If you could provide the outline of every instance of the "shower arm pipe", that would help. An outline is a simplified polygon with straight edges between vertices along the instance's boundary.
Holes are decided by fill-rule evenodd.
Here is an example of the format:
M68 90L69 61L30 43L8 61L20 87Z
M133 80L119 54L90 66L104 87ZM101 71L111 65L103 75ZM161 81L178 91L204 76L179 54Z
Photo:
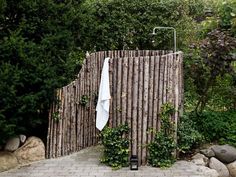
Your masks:
M159 29L162 29L173 30L174 34L174 53L176 53L176 29L172 27L155 27L154 26L152 35L157 35L155 31Z

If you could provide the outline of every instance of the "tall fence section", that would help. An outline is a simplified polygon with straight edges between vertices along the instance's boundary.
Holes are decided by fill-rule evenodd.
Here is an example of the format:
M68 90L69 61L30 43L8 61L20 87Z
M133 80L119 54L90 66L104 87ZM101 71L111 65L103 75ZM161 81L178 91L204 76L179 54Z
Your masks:
M95 124L96 118L96 104L98 93L102 68L105 57L110 57L109 64L109 74L110 80L111 100L109 122L109 126L114 127L127 122L130 128L130 132L129 137L131 141L130 146L130 153L138 156L140 164L146 164L148 152L146 146L154 138L152 133L147 133L149 129L154 129L159 130L161 126L160 121L160 108L162 104L169 102L175 107L176 111L172 118L176 128L180 113L183 108L183 56L182 52L173 53L166 51L153 51L147 50L143 51L137 50L135 51L116 51L98 52L90 54L86 59L78 75L77 79L68 85L62 88L57 90L57 101L51 107L49 117L49 121L47 143L47 158L53 158L66 155L97 144L99 140L99 132L96 128Z

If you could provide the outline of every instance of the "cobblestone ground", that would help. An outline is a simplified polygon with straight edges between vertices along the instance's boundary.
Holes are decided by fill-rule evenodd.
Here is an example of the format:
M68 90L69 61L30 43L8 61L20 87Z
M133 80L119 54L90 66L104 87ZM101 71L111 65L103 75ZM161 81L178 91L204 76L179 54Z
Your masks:
M33 163L29 165L20 167L9 171L0 173L0 177L114 177L118 176L127 177L182 177L217 177L217 174L205 167L200 167L190 162L184 161L179 161L175 163L172 167L167 169L153 168L148 166L144 166L140 167L138 171L130 171L129 168L124 168L115 171L111 169L111 168L99 163L100 147L92 147L73 154L68 156L55 159L49 159Z

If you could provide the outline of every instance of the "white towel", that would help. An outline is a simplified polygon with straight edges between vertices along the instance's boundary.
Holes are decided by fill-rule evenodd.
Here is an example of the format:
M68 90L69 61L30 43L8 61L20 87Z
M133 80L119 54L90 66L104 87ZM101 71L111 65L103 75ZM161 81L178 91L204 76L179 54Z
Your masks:
M100 84L99 91L98 100L96 108L97 113L96 116L96 127L101 131L104 127L108 121L109 115L109 107L111 96L110 97L109 79L109 58L105 58L102 71Z

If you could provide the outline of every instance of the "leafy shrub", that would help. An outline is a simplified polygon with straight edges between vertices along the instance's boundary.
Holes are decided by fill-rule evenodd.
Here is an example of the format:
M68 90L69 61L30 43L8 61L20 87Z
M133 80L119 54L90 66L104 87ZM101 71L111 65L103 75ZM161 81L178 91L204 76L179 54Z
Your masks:
M0 15L0 83L0 141L4 141L14 134L22 133L28 135L39 135L41 138L46 137L49 105L53 101L55 89L61 87L74 78L80 67L81 55L81 51L77 49L76 42L78 24L77 15L79 11L78 2L74 1L56 1L52 0L42 1L35 1L27 0L13 1L1 0Z
M149 153L148 162L151 165L155 167L168 167L172 164L174 163L175 159L173 155L174 149L176 148L176 144L174 140L174 129L173 124L170 117L175 111L173 106L168 103L162 105L161 110L160 119L161 117L161 128L160 132L156 132L155 135L154 140L150 143L148 145L148 149Z
M15 133L14 130L16 126L15 122L10 122L12 123L6 122L4 115L0 113L0 127L3 127L0 130L0 145L6 143L6 139L7 141L6 137L10 137L14 136Z
M229 126L227 127L225 136L222 136L219 141L220 143L224 144L228 144L232 145L236 147L236 111L234 110L232 111L230 111L226 112L227 120L225 121L227 121Z
M125 138L129 131L129 128L127 124L123 125L121 125L115 128L105 127L106 128L102 131L101 136L102 143L104 147L104 152L103 156L100 160L101 162L106 164L110 166L114 169L118 169L122 167L128 166L129 158L128 160L129 150L129 140L126 138Z
M236 40L226 31L218 30L220 29L216 29L208 33L206 38L200 42L200 45L195 49L199 52L198 57L194 56L192 58L194 61L189 68L190 70L190 75L193 80L195 87L195 91L198 95L198 101L195 110L200 113L205 109L210 99L215 100L213 94L217 87L220 87L220 84L216 82L221 78L224 78L225 81L228 76L226 75L231 75L233 78L235 74L234 70L233 63L235 57L233 53L235 49L236 44ZM228 99L234 101L236 101L234 97ZM225 105L227 105L229 101L227 100ZM233 83L230 84L233 85ZM230 87L226 88L227 89Z
M167 0L163 1L157 0L105 0L107 1L100 0L96 1L86 1L82 7L83 11L80 16L81 26L79 29L80 34L79 39L79 43L81 44L81 48L87 50L96 50L127 49L137 49L135 48L144 49L173 49L173 32L169 31L158 31L156 36L149 35L155 26L172 26L176 28L178 33L178 46L182 47L187 45L188 37L191 33L191 40L193 37L192 33L196 30L192 19L193 18L187 15L195 16L198 10L194 9L193 2L182 0Z
M236 125L235 125L231 127L235 129L228 130L227 135L226 137L220 138L219 143L222 144L229 144L236 147Z
M232 72L232 65L235 58L235 52L236 20L236 0L221 0L217 1L204 1L209 4L207 6L212 13L209 17L205 18L201 23L197 24L199 32L197 37L194 39L205 39L201 42L197 41L192 42L198 46L190 60L185 58L185 81L185 91L189 92L190 97L188 98L187 102L192 104L189 106L195 105L200 112L204 110L208 105L213 110L221 110L235 107L235 82L228 82L227 86L225 84L229 77L225 75L231 75L233 81L235 78L235 66L234 68L234 72ZM193 102L193 97L197 93L198 97Z
M156 133L153 141L148 146L149 155L148 159L148 163L155 167L169 167L170 165L174 163L175 159L172 153L173 153L174 149L175 149L176 145L174 141L172 136L168 135L167 135L162 131L157 133Z
M229 0L227 1L223 1L221 5L218 8L220 20L219 21L220 27L224 29L231 29L232 33L234 33L235 36L236 34L236 2L233 0Z
M198 115L193 113L190 116L191 119L196 123L196 127L199 132L201 132L204 137L209 141L217 141L221 139L222 138L227 139L232 132L235 128L236 116L236 112L234 111L215 112L211 111L205 111Z
M181 117L180 122L178 125L178 138L177 142L178 144L178 148L179 152L184 153L186 153L198 145L202 142L203 142L204 138L199 131L197 131L195 127L196 127L195 123L190 119L188 115L185 115Z

